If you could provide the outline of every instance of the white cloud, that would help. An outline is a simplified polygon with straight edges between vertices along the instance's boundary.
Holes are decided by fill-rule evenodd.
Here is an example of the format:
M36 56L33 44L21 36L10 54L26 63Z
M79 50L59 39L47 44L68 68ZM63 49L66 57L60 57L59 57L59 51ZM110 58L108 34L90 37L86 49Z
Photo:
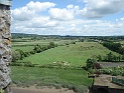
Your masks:
M19 9L12 10L12 17L14 20L18 20L22 21L29 20L35 15L34 11L30 11L26 8L28 7L23 7ZM29 15L30 15L30 16L29 17Z
M44 3L39 2L35 2L31 1L32 2L29 2L26 6L12 10L12 15L13 19L23 21L30 20L35 17L37 16L37 12L40 12L45 11L50 8L55 6L56 4L48 2L42 2Z
M75 6L71 4L71 5L66 6L68 7L66 8L71 9Z
M82 17L92 18L96 18L103 17L107 15L117 13L123 10L124 10L124 1L122 0L83 0L86 4L84 8L81 10L80 11L80 15L84 16Z
M31 25L29 25L30 28L34 27L32 28L48 28L46 27L50 28L48 27L53 27L58 25L58 22L53 20L49 20L51 19L49 17L45 17L42 16L38 17L37 17L33 19L29 22L31 22Z
M107 35L123 35L124 33L124 21L121 21L121 19L117 19L120 21L116 22L112 22L99 20L87 20L75 19L66 21L50 20L50 18L48 17L38 17L40 18L35 18L30 21L24 21L14 22L12 27L15 32L28 33L40 34L45 35L83 35L83 36L87 35L94 36L98 35L98 36L102 35L106 36Z
M124 17L123 17L119 19L122 21L124 21Z
M38 2L31 2L26 5L26 6L12 10L12 24L11 28L12 32L27 33L33 34L52 35L84 35L82 36L89 35L124 35L124 17L117 19L114 21L113 22L105 20L87 19L81 19L76 15L79 10L79 6L71 5L73 4L68 5L64 8L61 8L55 7L56 4L48 2L42 2L44 3ZM81 11L82 15L89 18L100 17L110 14L110 13L115 13L115 10L119 11L123 8L118 8L118 6L117 5L117 9L113 9L113 12L111 10L112 5L110 3L114 2L116 0L109 0L106 2L104 2L107 0L100 0L100 1L104 1L99 4L98 0L85 0L86 5L84 9ZM108 13L106 10L105 12L103 11L105 6L106 6L105 10L108 9ZM109 8L108 6L109 4L111 6ZM121 1L119 0L116 2ZM107 5L106 3L108 3L108 5ZM103 13L101 13L102 10Z
M63 20L70 20L74 18L74 15L72 11L65 9L67 8L62 9L56 8L51 8L49 11L50 15L52 19Z
M74 19L74 18L76 14L79 9L79 6L75 6L71 4L69 5L67 5L66 8L61 8L63 9L57 8L51 8L49 11L49 12L51 19L54 19L64 21L70 20Z
M55 6L56 4L48 2L43 2L43 3L36 1L38 2L35 2L31 1L31 2L27 4L27 8L32 11L38 12L41 11L45 11L50 8Z

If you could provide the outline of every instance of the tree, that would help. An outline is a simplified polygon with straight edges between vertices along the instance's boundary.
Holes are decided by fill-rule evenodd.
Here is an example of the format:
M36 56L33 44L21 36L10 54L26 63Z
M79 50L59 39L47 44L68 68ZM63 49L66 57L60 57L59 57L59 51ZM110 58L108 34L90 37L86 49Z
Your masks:
M80 42L84 42L84 39L79 39Z
M88 58L90 59L87 59L86 63L86 67L87 69L92 68L94 68L94 63L95 65L96 61L95 59Z
M17 62L15 61L20 60L21 57L20 52L13 50L12 53L12 62Z
M113 56L112 52L111 52L107 54L107 61L113 61Z
M50 48L53 48L57 46L54 42L50 42L49 44Z
M38 45L35 45L33 50L37 53L43 52L42 51L41 46L37 44Z
M97 56L97 61L100 61L98 62L102 61L102 56L100 55Z
M20 60L22 60L25 56L24 57L24 53L21 49L17 49L14 51L18 51L20 54Z

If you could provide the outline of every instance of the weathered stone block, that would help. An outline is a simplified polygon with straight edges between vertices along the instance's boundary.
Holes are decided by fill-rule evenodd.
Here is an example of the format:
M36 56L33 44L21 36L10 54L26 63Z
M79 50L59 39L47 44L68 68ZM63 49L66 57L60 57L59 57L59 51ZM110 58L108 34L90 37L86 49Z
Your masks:
M3 2L6 1L11 1L9 0L0 0L0 89L2 89L7 88L7 87L11 82L10 74L11 72L9 65L9 64L11 61L11 52L10 48L11 46L11 42L10 27L10 18L11 20L10 13L10 6L8 6L7 2ZM8 93L7 91L6 93Z

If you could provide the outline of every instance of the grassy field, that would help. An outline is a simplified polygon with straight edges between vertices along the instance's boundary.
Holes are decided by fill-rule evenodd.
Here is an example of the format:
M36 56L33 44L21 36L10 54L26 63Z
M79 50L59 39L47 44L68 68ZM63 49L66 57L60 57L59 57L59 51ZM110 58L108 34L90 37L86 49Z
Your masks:
M40 40L34 41L36 40L31 40L27 42L22 41L24 42L12 42L12 49L17 50L15 49L20 49L24 51L25 52L31 51L34 47L34 46L38 44L41 45L49 45L50 42L53 42L58 45L68 44L74 41L75 40Z
M72 89L77 93L84 93L84 90L88 88L87 87L91 86L93 81L92 79L87 78L87 72L84 70L80 68L81 69L62 68L59 68L59 66L56 68L42 68L43 65L53 64L56 62L61 62L68 63L69 68L70 67L74 67L85 66L86 63L85 63L88 58L92 58L98 55L104 56L111 51L104 47L100 44L96 42L76 42L76 44L69 44L74 41L72 40L58 40L54 41L54 43L59 45L58 47L52 48L47 50L40 53L37 53L28 57L26 57L22 60L17 61L20 62L32 62L30 63L41 65L38 67L32 67L16 66L12 66L12 77L13 83L14 83L19 86L23 86L23 87L32 85L36 84L38 86L54 86L57 88L65 87L71 89ZM48 44L53 41L46 40L48 41L42 40L40 40L36 42L14 42L12 47L15 51L15 49L20 49L27 52L32 50L34 46L29 46L38 44L43 45L48 45ZM118 54L116 53L112 52L114 53L112 54Z
M55 40L51 40L47 39L49 40L31 40L27 42L28 41L24 42L25 41L19 42L13 42L12 45L37 45L35 44L43 45L47 45L51 42L55 42L53 43L60 45L73 42L74 41L76 40L61 40L57 39Z
M52 64L53 62L57 62L59 61L64 62L62 61L67 62L71 65L69 66L84 66L86 61L88 58L92 58L98 55L104 56L108 53L111 52L111 51L104 47L100 44L96 42L77 42L76 44L72 44L64 46L59 46L55 48L50 49L40 53L38 53L34 55L32 55L23 59L24 60L19 60L22 62L30 62L34 64L41 64L39 65ZM118 53L113 53L116 54Z
M11 67L12 69L12 77L13 83L17 84L16 85L25 87L30 86L36 84L34 85L41 86L55 86L57 88L65 87L71 89L72 89L77 92L79 93L83 93L84 89L87 89L85 88L91 86L92 82L92 79L88 79L87 76L87 75L86 71L82 70L78 70L64 69L58 69L52 68L54 69L45 68L31 67L33 68L29 67L19 67L13 66Z
M33 50L34 46L15 46L17 47L12 47L13 50L20 49L24 51L24 52L28 52L32 50Z

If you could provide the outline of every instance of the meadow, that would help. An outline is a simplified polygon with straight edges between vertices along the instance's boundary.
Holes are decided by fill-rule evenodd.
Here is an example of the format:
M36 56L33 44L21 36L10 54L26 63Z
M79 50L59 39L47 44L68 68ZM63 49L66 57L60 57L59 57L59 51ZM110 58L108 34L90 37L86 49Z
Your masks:
M24 51L25 52L31 51L34 47L34 46L38 44L39 45L43 45L41 46L47 45L51 42L53 42L58 45L61 45L68 44L74 41L75 40L58 40L60 39L52 40L53 39L49 40L51 39L45 40L27 40L29 41L22 40L24 41L19 40L19 43L17 38L15 43L14 41L12 44L12 49L17 50L15 49L20 49Z
M40 86L53 86L57 88L62 88L60 87L67 88L74 90L75 92L82 93L86 88L91 86L92 79L87 79L87 75L86 71L82 70L78 70L64 69L59 69L51 68L53 69L46 68L30 67L20 67L12 66L12 77L13 83L20 87L28 87L33 85Z
M51 42L53 42L58 45L57 47L45 50L45 51L31 55L22 59L23 60L18 60L17 63L20 62L18 63L28 62L33 64L37 64L38 65L34 67L18 66L11 66L12 71L12 75L11 75L13 83L17 85L17 86L26 87L33 85L40 86L54 86L57 88L65 87L73 90L77 93L85 93L83 92L91 86L93 82L93 79L89 79L87 76L87 71L86 71L81 67L84 67L86 64L86 60L89 58L93 58L97 56L98 55L105 56L107 53L112 52L97 42L77 42L77 40L54 40L50 39L48 40L39 40L35 41L35 40L23 42L13 42L12 44L12 48L13 50L20 49L24 51L24 52L28 52L32 50L36 44L43 45L47 45ZM58 67L53 68L49 67L53 65ZM118 53L113 52L113 54L115 54L116 55ZM71 42L76 42L74 43Z
M93 58L99 55L104 56L108 53L111 52L111 51L104 47L100 44L96 42L76 42L76 44L71 44L63 46L60 46L50 49L47 50L42 52L43 53L38 53L34 55L28 56L30 57L26 57L22 60L19 60L19 62L30 62L34 64L44 65L47 64L53 64L55 62L65 62L69 63L70 66L85 66L85 63L88 58ZM114 55L115 53L115 55L118 53L113 52Z

